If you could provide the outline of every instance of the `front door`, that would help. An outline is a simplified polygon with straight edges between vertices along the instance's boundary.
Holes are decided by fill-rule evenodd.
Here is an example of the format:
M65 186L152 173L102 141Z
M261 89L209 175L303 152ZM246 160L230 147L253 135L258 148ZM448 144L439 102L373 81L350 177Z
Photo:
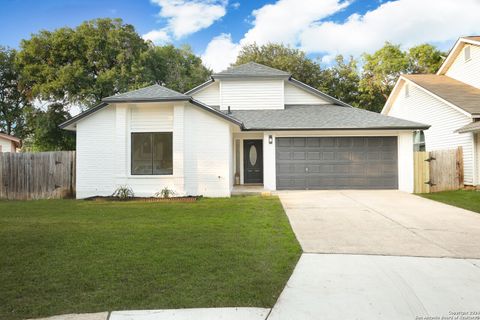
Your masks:
M263 140L244 140L244 183L263 183Z

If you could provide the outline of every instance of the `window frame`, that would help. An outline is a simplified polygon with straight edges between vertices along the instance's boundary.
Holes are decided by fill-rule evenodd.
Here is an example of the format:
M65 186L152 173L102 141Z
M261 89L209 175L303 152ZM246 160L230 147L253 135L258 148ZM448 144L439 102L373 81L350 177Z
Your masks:
M163 177L173 177L174 169L174 163L173 159L174 149L173 143L174 139L174 135L173 131L130 131L129 139L130 141L129 145L130 159L130 171L129 173L131 177L139 178L144 177L148 178ZM172 174L153 174L153 144L152 147L152 174L137 174L133 173L133 166L134 162L133 155L134 155L133 148L133 134L150 134L152 138L154 134L171 134L172 144L171 142L172 148Z
M414 133L413 142L413 146L414 152L421 152L426 151L426 146L425 135L424 130L415 130ZM416 136L418 135L419 137L419 141L417 144L416 140ZM421 141L421 137L423 137L423 141ZM421 150L422 148L420 147L423 147L423 150Z

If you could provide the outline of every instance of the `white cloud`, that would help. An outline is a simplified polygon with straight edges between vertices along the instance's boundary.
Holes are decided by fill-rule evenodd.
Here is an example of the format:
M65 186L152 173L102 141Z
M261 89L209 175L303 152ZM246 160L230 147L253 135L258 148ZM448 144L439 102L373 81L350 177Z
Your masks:
M205 52L202 57L203 60L208 62L214 71L220 71L224 69L234 62L238 53L240 46L253 43L262 44L273 42L283 43L289 45L296 46L298 42L298 36L300 32L306 28L312 23L328 16L342 9L348 5L348 1L338 0L305 0L299 5L299 0L280 0L273 4L268 4L252 12L253 18L252 27L244 36L239 43L233 43L231 37L224 35L215 38L209 43Z
M142 36L157 43L168 40L172 37L178 39L208 27L226 14L226 7L229 0L150 0L155 4L159 5L161 9L158 15L161 19L166 19L167 25L161 29L153 30ZM155 35L158 37L151 37ZM156 41L150 38L156 39Z
M232 3L231 5L234 9L238 9L239 8L241 4L238 2L234 2L236 3Z
M325 19L347 7L354 0L304 0L299 4L300 0L279 0L273 4L268 4L252 12L252 26L238 43L233 43L231 37L220 36L211 40L202 58L209 62L214 71L222 70L237 59L231 52L238 53L240 46L251 43L264 44L270 42L282 43L300 48L308 53L324 54L323 61L328 64L336 54L360 56L363 52L372 52L380 48L386 40L406 48L426 42L449 45L460 36L480 33L479 15L480 9L480 0L399 0L388 2L381 2L380 6L362 15L353 13L346 21L340 23L325 21Z
M299 32L307 28L314 22L327 17L339 11L347 6L349 2L337 0L304 0L300 5L298 0L280 0L273 4L268 4L259 9L253 11L252 15L254 16L253 26L245 35L241 42L244 43L253 43L264 44L270 42L274 42L295 45L297 44Z
M233 43L232 39L230 34L221 34L211 40L206 49L204 53L201 57L204 64L211 69L216 72L221 71L225 69L233 62L234 62L238 54L241 45Z
M308 52L326 52L331 55L340 53L346 55L350 54L357 56L364 52L372 52L382 47L385 41L400 44L405 48L426 42L432 42L439 43L454 40L460 36L480 32L479 16L480 0L461 0L457 1L445 0L399 0L385 3L377 8L363 15L353 14L344 23L324 22L313 24L301 32L300 39L301 47Z
M153 30L147 33L142 36L144 40L149 40L155 43L165 43L170 41L170 37L166 31L161 29L159 30Z

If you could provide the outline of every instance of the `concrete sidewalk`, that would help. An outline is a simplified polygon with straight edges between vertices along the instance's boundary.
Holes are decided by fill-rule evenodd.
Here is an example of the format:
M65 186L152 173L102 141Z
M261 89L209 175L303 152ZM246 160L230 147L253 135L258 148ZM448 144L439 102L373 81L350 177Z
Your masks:
M68 314L38 319L34 320L265 320L271 309L267 308L233 308L202 308L180 309L148 310L137 310L119 311L96 313L74 314Z
M435 317L449 316L453 312L480 312L480 260L472 260L441 258L426 258L356 255L330 254L303 254L279 299L267 320L318 320L359 319L357 320L390 319L406 320L423 319L428 316Z

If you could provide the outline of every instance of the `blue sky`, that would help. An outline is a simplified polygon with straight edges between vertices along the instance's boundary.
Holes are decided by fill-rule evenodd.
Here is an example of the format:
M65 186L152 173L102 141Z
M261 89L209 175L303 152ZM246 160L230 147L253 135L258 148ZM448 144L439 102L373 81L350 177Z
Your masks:
M225 0L139 0L132 1L120 0L66 0L62 1L48 0L0 0L0 45L18 48L21 40L42 29L52 30L65 26L74 27L86 20L101 17L118 17L135 26L139 34L157 43L189 44L198 55L202 56L206 64L217 70L222 69L234 60L242 44L252 43L281 42L304 50L312 57L320 56L326 64L337 54L358 56L363 52L371 52L379 48L386 40L398 43L406 48L424 42L434 43L445 50L451 46L457 37L463 35L480 34L480 0L398 0L394 1L366 0L261 0L257 1Z

